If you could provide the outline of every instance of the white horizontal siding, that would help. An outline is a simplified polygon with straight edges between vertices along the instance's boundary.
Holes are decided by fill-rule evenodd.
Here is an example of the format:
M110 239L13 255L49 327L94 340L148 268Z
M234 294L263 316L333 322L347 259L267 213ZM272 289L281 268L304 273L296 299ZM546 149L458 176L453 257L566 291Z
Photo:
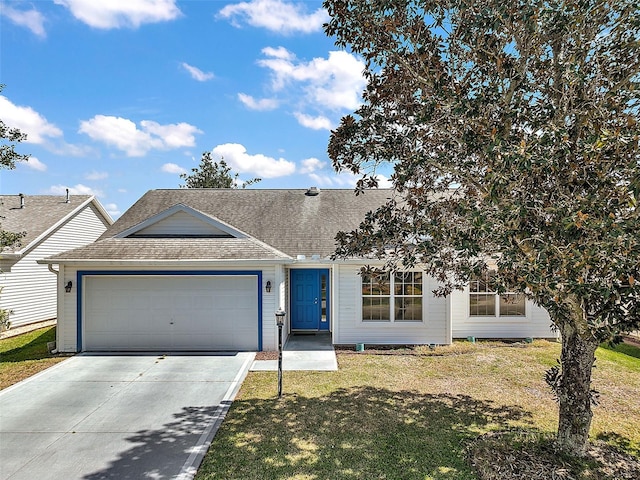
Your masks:
M0 307L15 311L11 318L12 327L19 326L55 318L57 314L56 299L57 292L56 275L49 271L47 265L39 265L36 261L52 255L93 242L105 231L106 227L102 216L98 213L93 204L89 204L64 224L57 229L13 265L9 271L5 271L0 274L0 284L5 287L0 295Z
M262 347L264 351L273 351L277 350L277 328L275 324L275 312L279 306L279 290L277 287L278 281L276 277L276 266L272 265L254 269L262 271L262 327L262 339L263 343ZM266 282L271 280L272 288L270 293L266 292Z
M164 219L158 221L150 225L135 233L135 235L182 235L186 233L190 235L226 235L226 233L210 224L198 219L186 212L182 211L178 211Z
M278 289L273 287L276 281L276 267L272 265L261 265L237 267L219 267L213 264L211 267L194 269L175 267L167 268L162 266L145 268L144 272L165 271L172 271L207 270L224 272L225 271L262 271L262 328L263 350L277 350L277 330L275 324L275 310L277 309ZM130 271L140 272L141 267L123 267L97 266L93 265L89 268L75 267L68 266L63 269L63 277L61 281L65 283L71 280L74 285L73 291L67 295L63 290L59 293L61 310L58 322L59 326L58 339L58 349L63 352L77 352L77 319L78 321L76 279L78 270L105 271L115 271L123 275ZM267 294L265 288L268 280L272 282L272 291Z
M469 292L468 288L462 291L456 291L451 294L452 328L453 338L465 338L472 336L479 338L502 338L506 339L537 338L556 338L556 333L552 331L550 318L547 311L530 301L526 302L524 317L469 317Z
M424 286L423 311L423 322L362 322L361 279L358 266L342 265L336 265L333 300L334 322L333 340L335 344L351 344L355 343L376 344L450 344L448 298L436 297L430 293L437 286L434 280L428 277Z

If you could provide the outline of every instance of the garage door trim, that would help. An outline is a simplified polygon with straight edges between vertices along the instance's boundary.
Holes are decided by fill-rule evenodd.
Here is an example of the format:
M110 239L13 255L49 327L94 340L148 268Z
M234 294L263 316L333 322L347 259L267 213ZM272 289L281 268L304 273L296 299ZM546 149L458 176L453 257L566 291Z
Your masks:
M220 270L202 270L174 271L170 270L136 271L124 270L126 271L114 270L85 270L81 271L77 271L76 283L77 287L77 352L82 351L83 343L82 331L83 329L83 277L86 276L256 276L256 284L258 307L258 351L262 351L262 318L263 314L262 297L262 271L254 270L234 270L230 271Z

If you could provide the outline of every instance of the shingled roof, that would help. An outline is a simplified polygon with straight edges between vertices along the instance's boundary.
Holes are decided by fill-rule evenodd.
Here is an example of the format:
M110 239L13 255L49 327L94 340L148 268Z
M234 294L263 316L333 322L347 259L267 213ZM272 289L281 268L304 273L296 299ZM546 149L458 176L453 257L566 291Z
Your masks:
M338 232L357 228L368 212L383 204L392 195L392 191L383 189L369 190L357 197L352 189L306 190L302 189L163 189L149 191L118 219L94 244L57 255L47 260L78 260L107 259L111 260L180 259L261 259L294 258L302 254L309 258L315 255L326 258L336 250L335 237ZM183 205L231 226L249 236L242 244L239 239L210 238L206 239L178 238L155 239L117 238L122 233L177 205Z
M299 255L327 257L335 251L335 237L338 231L354 229L364 220L365 214L383 204L391 195L391 190L380 189L367 191L357 197L352 189L326 189L313 196L307 189L174 189L170 190L150 190L102 235L101 239L111 237L177 204L183 204L230 225L294 258Z
M68 203L65 196L59 195L22 195L22 201L20 195L0 195L0 226L2 230L17 233L25 233L19 244L4 249L2 253L9 254L18 254L28 249L39 239L49 231L62 224L67 218L72 216L83 206L91 201L95 197L88 195L70 195ZM111 218L104 212L105 218Z

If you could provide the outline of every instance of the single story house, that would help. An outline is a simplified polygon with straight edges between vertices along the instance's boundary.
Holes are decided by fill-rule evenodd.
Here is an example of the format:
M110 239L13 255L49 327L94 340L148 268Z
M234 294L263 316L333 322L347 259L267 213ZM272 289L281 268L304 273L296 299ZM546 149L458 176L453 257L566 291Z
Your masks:
M463 292L444 298L432 296L437 283L418 269L375 278L360 275L361 266L375 262L361 259L331 260L337 231L355 229L367 212L384 203L391 193L388 189L370 190L356 197L352 190L327 190L311 189L178 189L149 191L116 221L95 243L52 256L43 261L59 268L57 347L59 351L277 350L277 330L274 314L280 307L287 312L286 332L330 332L334 344L449 344L454 336L487 335L501 337L552 336L545 311L509 298L509 310L490 292Z
M14 312L9 317L12 327L16 327L57 318L58 282L56 272L37 262L46 257L91 243L101 236L114 221L94 196L84 195L70 195L65 196L47 195L0 195L0 227L5 231L25 234L18 244L0 250L0 308Z

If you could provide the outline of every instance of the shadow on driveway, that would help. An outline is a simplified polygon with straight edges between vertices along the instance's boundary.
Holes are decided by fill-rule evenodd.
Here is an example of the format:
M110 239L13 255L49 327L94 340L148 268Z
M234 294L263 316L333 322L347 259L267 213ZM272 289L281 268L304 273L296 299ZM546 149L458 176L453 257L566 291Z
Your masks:
M195 473L197 467L210 444L212 437L222 420L231 402L222 402L225 404L215 407L185 407L181 412L174 414L175 421L165 424L161 430L142 430L124 439L135 446L120 453L118 459L112 461L107 468L82 477L87 480L109 479L130 480L146 478L162 479L191 478ZM185 453L189 455L185 462ZM203 425L207 427L203 432Z

